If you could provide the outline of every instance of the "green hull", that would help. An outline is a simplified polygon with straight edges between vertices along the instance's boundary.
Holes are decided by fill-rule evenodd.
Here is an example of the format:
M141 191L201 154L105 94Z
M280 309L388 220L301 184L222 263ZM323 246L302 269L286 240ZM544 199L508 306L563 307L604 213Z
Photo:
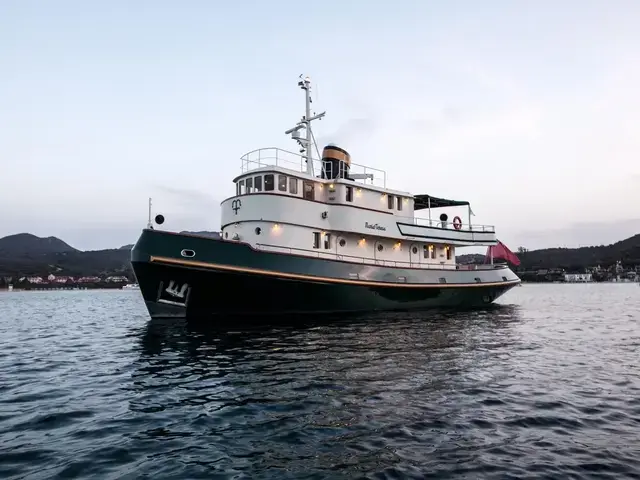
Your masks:
M420 309L443 307L470 307L485 306L519 283L518 277L505 267L482 271L433 270L392 268L254 250L247 244L145 229L132 251L132 265L151 317L180 316L241 315L372 311ZM445 277L447 284L440 283Z

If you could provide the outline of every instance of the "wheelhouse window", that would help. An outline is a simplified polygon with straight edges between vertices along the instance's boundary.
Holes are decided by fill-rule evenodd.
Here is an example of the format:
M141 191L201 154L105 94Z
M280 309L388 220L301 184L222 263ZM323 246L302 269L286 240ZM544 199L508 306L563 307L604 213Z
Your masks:
M253 178L247 178L246 181L246 192L248 193L252 193L253 191Z
M243 195L245 192L245 185L244 180L241 180L237 182L237 186L236 193L238 195Z
M293 177L289 177L289 193L296 195L298 194L298 179Z
M267 191L273 191L274 189L274 175L272 174L268 174L264 176L264 190Z
M393 209L394 207L394 201L395 197L391 195L388 195L388 209Z
M313 248L315 249L319 249L320 247L320 232L313 232Z
M304 198L308 200L314 200L315 198L314 182L308 181L304 181L303 184L303 188Z
M397 210L400 211L402 210L402 197L396 197L397 203Z
M446 254L446 259L449 260L451 259L452 255L451 247L450 246L446 246L445 248Z
M324 238L324 249L330 249L331 247L331 234L327 233L325 233Z
M287 176L283 175L278 175L278 190L281 191L286 192L287 190Z
M346 201L349 202L353 202L353 187L349 186L346 186Z
M257 176L255 177L254 178L254 189L257 193L258 192L262 191L262 176Z

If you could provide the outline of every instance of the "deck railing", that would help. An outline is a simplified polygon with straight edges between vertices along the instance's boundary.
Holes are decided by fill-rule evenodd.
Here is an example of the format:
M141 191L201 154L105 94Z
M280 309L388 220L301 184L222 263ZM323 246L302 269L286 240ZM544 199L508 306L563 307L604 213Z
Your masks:
M241 172L246 173L255 169L271 166L276 166L296 171L302 173L306 173L306 159L302 154L274 147L266 147L248 152L241 157ZM350 174L367 175L367 179L361 180L365 184L386 188L386 172L375 168L362 165L355 163L350 163ZM314 175L320 176L322 171L322 162L316 158L312 158Z
M288 247L276 245L257 243L256 247L261 250L283 253L295 254L318 258L352 262L365 264L403 268L416 268L436 270L491 270L504 267L504 264L490 264L482 265L454 264L402 261L398 261L358 256L339 254L335 252Z
M453 221L449 221L443 222L439 220L417 217L407 217L397 216L399 222L421 226L444 229L455 230L455 227ZM490 233L495 233L495 226L491 225L486 225L470 224L463 221L460 226L460 230L465 231L483 232Z

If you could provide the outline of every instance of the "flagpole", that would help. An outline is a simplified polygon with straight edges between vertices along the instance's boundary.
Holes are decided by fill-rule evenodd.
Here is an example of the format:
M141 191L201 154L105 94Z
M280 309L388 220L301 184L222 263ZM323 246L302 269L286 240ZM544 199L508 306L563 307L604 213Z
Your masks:
M471 208L469 204L468 207L468 222L469 230L472 230L471 223Z

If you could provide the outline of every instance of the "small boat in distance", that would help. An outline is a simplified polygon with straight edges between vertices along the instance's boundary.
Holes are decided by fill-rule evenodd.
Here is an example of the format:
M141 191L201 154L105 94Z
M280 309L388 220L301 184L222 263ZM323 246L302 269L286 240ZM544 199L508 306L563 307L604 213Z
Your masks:
M149 313L153 317L199 317L220 314L279 314L422 309L434 307L477 307L487 305L521 282L518 276L505 264L463 265L456 264L455 248L462 246L499 246L494 226L472 224L470 202L445 199L426 194L415 194L388 188L385 171L352 163L350 154L340 146L328 144L315 159L312 151L318 150L311 128L312 122L325 116L325 112L317 114L311 112L311 81L301 78L298 85L305 93L305 114L294 127L286 131L300 146L300 154L272 147L254 150L242 156L240 174L233 179L234 193L221 202L221 228L217 237L160 230L165 218L159 213L151 223L151 202L149 208L149 222L131 252L131 262ZM427 218L416 218L414 211L427 211Z
M127 284L121 287L123 288L120 289L125 290L140 290L140 288L139 284L135 283L131 284Z

